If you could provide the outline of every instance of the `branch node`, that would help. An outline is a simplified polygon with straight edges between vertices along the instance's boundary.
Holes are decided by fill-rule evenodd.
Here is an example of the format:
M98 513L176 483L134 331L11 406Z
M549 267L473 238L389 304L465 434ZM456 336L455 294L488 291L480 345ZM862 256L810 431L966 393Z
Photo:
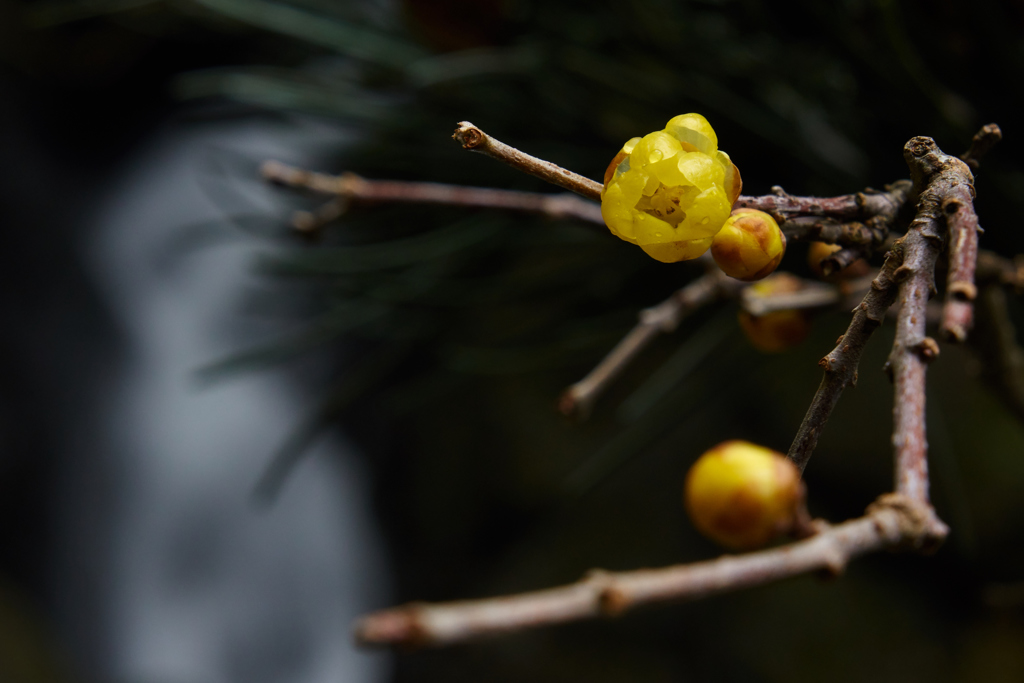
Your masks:
M934 510L929 504L921 502L901 493L888 493L882 495L867 508L867 514L875 520L876 527L894 550L908 550L929 554L938 549L948 534L948 528L935 514ZM895 515L883 514L887 511L895 512Z
M958 281L949 285L948 294L956 300L967 302L974 301L977 296L977 287L972 282Z
M612 573L601 569L592 569L584 575L583 582L595 585L598 610L603 616L611 618L619 616L627 610L631 604L629 597L616 580Z
M827 550L823 559L824 563L824 567L820 570L819 576L826 580L830 580L838 578L844 573L849 561L848 555L839 548L834 546Z
M911 277L914 273L914 268L907 265L901 265L893 272L893 281L897 283L901 283Z
M948 322L944 324L943 335L944 340L957 343L962 343L966 341L968 335L967 330L964 325L954 322Z
M925 337L916 345L916 349L923 359L927 361L930 361L938 357L940 353L940 349L938 344L932 337Z

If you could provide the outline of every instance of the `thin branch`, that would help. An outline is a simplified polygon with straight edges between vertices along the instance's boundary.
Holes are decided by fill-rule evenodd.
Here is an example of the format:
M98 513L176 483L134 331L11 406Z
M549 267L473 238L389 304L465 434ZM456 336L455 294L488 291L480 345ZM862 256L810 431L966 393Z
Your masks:
M949 264L942 327L943 336L951 341L962 342L966 340L968 332L973 325L973 302L978 294L974 279L977 260L979 224L973 206L973 188L966 184L951 188L949 195L944 198L941 209L946 218L949 244L948 258Z
M613 380L659 335L673 332L687 315L716 299L740 288L744 285L726 276L720 269L715 268L676 292L660 304L640 311L638 323L586 377L567 388L559 399L559 410L567 416L588 417L599 397Z
M892 224L907 199L913 184L908 180L899 180L886 187L886 191L867 190L859 193L827 198L793 196L776 186L771 194L759 197L741 196L735 204L736 208L753 208L767 212L777 220L788 239L799 241L819 241L851 247L865 247L875 251L884 244Z
M592 571L577 583L545 590L495 598L439 604L415 603L366 615L355 625L355 638L360 644L411 647L444 646L479 638L584 619L617 616L636 607L673 601L694 600L820 570L839 575L852 558L883 549L931 550L936 544L930 508L896 494L888 494L869 507L866 516L827 528L811 538L772 549L684 565L622 572Z
M786 310L798 310L820 308L832 306L843 300L843 295L837 287L821 283L801 280L798 289L792 292L766 294L759 294L755 288L747 287L740 292L740 303L743 309L752 316L759 317L775 311Z
M925 423L925 385L926 363L938 356L939 345L925 333L925 310L929 298L934 291L934 267L943 245L943 207L950 197L957 197L965 185L973 192L973 177L969 168L964 162L941 152L930 137L914 137L905 145L904 155L917 186L920 190L916 216L905 236L894 245L893 252L903 252L902 262L894 277L899 283L900 312L897 320L894 345L887 364L895 385L893 442L895 451L896 491L925 505L929 502L928 485L927 442Z
M901 256L894 251L890 251L879 273L871 283L871 289L854 311L853 319L845 333L837 341L836 347L818 363L825 369L821 383L799 428L787 455L801 470L805 469L825 425L846 386L856 385L859 362L864 348L873 331L880 325L896 297L894 275L901 262Z
M1002 139L1002 135L1001 130L997 124L992 123L984 126L974 135L970 148L960 157L972 169L977 169L983 156L997 143Z
M317 232L330 223L341 217L347 210L351 202L347 198L337 197L326 202L313 211L297 211L293 213L291 223L293 228L299 232L311 235Z
M870 250L862 246L845 247L827 256L820 262L819 267L823 275L827 277L842 271L860 259L864 259L870 256Z
M1020 420L1024 421L1024 351L1018 341L1016 328L1009 313L1006 294L1001 286L990 284L982 289L977 301L977 329L970 339L981 361L983 376L996 392Z
M570 194L547 194L462 186L427 182L369 180L352 173L346 173L339 176L318 173L286 165L276 161L266 161L261 168L262 175L270 182L336 196L347 201L364 203L387 202L449 205L520 211L539 214L552 218L569 218L604 225L598 205Z
M981 285L994 283L1013 288L1019 293L1024 292L1024 255L1019 255L1011 259L999 255L987 250L979 250L975 275L976 281Z
M464 121L459 123L453 137L466 149L479 152L505 163L517 169L595 201L600 201L603 185L553 164L524 153L493 138L471 123Z
M973 206L973 185L954 188L953 194L945 199L942 207L949 230L949 266L942 329L943 336L950 341L964 342L973 324L973 302L977 295L977 289L974 278L978 254L978 235L981 231ZM979 168L981 159L1003 136L997 124L989 124L982 127L972 140L969 150L959 157L972 169Z

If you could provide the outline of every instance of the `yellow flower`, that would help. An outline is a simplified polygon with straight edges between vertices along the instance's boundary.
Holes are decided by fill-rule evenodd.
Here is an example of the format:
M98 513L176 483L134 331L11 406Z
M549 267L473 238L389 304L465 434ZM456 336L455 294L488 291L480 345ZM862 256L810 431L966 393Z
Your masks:
M711 246L712 256L720 268L729 276L744 281L755 281L763 278L772 273L780 263L786 249L786 239L776 221L767 213L752 209L740 209L734 210L714 239Z
M728 217L732 205L739 195L742 184L738 170L727 155L717 149L717 136L705 118L698 114L686 114L672 118L664 129L627 142L608 167L602 199L602 215L611 232L624 240L638 245L653 258L666 263L696 258L706 251Z
M779 535L793 529L803 502L804 490L797 467L787 458L772 450L744 441L727 441L704 453L694 464L687 475L684 491L685 504L693 523L702 534L727 547L738 549L750 549L763 546Z

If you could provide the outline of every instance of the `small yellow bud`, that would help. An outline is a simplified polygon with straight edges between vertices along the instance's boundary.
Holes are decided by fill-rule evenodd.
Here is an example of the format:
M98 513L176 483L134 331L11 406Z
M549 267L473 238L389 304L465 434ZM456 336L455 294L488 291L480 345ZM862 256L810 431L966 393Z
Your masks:
M763 546L781 534L792 531L799 522L804 496L804 487L798 469L789 459L774 451L745 441L734 440L722 443L703 454L690 469L685 481L684 494L685 506L695 526L702 534L724 546L735 549L751 549Z
M753 281L761 279L773 272L780 263L786 249L786 239L775 220L767 213L751 209L735 209L712 241L711 252L716 263L728 276L744 281Z
M858 259L837 273L825 275L822 266L822 261L832 254L840 250L842 246L821 242L810 242L808 250L808 264L810 268L817 276L830 281L836 281L866 276L871 268L864 259Z
M756 317L743 310L738 313L739 324L750 342L757 349L766 353L778 353L789 349L801 343L810 332L810 321L805 310L776 310ZM751 286L752 291L759 296L768 297L779 294L788 294L798 291L802 286L799 279L786 273L777 273Z

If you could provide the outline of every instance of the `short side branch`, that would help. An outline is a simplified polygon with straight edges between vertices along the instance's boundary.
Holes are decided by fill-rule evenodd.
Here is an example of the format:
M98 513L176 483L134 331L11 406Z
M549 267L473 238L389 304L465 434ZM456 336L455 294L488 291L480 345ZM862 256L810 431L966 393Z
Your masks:
M1002 139L1002 135L1001 130L997 124L992 123L984 126L974 135L970 148L960 158L972 169L977 169L983 156L997 143Z
M494 635L603 616L615 616L639 606L682 600L692 600L784 579L818 570L838 575L852 558L886 548L926 549L930 547L929 510L904 497L888 493L870 507L866 516L829 528L808 539L777 548L691 564L623 572L590 571L580 582L551 589L495 598L439 604L415 603L367 615L355 625L355 638L361 644L411 647L448 645Z
M594 201L600 201L603 185L553 164L524 153L493 138L471 123L464 121L459 123L453 136L465 149L480 152L536 177L581 195Z
M974 280L978 251L978 219L973 207L973 188L969 185L960 185L952 188L942 203L941 210L946 219L949 243L948 258L949 263L946 296L941 327L943 335L951 341L964 342L973 324L973 302L978 294Z
M1024 352L1017 340L1018 335L1007 306L1007 296L1000 284L990 284L982 288L977 301L977 332L971 336L971 342L982 362L982 375L1019 419L1024 421Z
M659 335L673 332L687 315L710 302L742 287L742 283L726 276L721 270L714 269L677 291L663 302L640 312L638 323L588 375L565 390L559 400L559 410L566 415L584 418L588 416L597 400L611 382Z

